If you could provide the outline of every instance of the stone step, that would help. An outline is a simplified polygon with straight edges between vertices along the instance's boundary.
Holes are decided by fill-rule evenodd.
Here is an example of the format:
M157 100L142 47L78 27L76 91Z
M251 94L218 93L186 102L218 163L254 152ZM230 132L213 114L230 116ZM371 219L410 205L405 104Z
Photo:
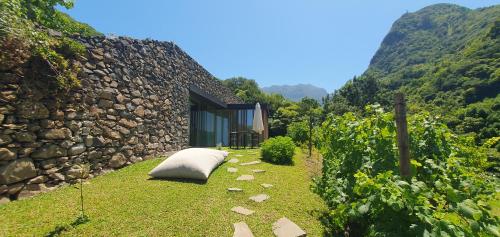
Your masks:
M256 169L252 170L252 172L257 173L263 173L266 171L264 170L259 169Z
M254 176L252 175L242 175L238 177L237 180L240 181L249 181L254 180Z
M260 185L265 188L270 188L274 186L271 184L264 183Z
M243 207L240 206L234 207L230 210L239 214L241 214L247 216L253 214L255 211L247 209Z
M254 236L247 224L244 222L233 223L234 231L233 237L254 237Z
M231 173L235 173L239 170L236 168L232 167L228 167L227 170L227 172Z
M237 163L240 161L238 159L234 158L231 159L227 162L232 163Z
M262 162L260 161L253 161L249 162L239 164L242 166L245 166L259 164Z
M273 223L272 227L274 235L278 237L303 237L307 236L306 232L303 230L297 225L296 224L285 217L284 217Z
M259 194L254 196L253 196L249 198L249 199L259 203L264 201L270 198L270 196L266 194Z

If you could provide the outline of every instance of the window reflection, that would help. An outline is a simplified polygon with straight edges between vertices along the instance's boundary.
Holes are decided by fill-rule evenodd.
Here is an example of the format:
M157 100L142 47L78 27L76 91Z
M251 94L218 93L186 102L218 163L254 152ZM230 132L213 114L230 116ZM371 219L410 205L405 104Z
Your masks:
M233 110L227 109L217 109L207 105L197 104L193 102L191 103L190 126L190 145L197 147L212 147L218 144L225 146L229 146L229 135L231 132L240 134L240 138L246 142L251 142L247 137L252 132L253 117L254 109L237 109Z

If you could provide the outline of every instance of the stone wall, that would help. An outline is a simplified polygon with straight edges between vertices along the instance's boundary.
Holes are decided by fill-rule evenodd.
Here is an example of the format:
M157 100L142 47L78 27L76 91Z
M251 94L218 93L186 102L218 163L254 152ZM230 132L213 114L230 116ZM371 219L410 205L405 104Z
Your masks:
M74 183L80 178L88 178L118 168L188 146L189 120L189 87L193 85L229 104L242 102L195 61L173 43L148 40L136 40L128 38L108 38L100 37L86 38L76 37L87 47L88 53L86 58L79 60L82 69L79 75L82 87L64 95L53 96L43 81L29 80L30 65L22 65L16 70L0 73L0 203L31 196L37 193L47 191L66 183Z

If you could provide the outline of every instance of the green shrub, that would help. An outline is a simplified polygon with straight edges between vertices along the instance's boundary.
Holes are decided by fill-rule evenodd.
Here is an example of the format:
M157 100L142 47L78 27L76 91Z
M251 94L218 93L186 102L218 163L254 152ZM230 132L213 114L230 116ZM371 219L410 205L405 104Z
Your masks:
M290 164L294 163L292 159L294 154L295 149L295 145L290 137L276 136L278 137L271 138L262 143L261 148L261 153L263 160L267 161L271 163L280 164Z
M315 190L325 201L330 210L326 215L325 222L329 230L335 234L343 235L347 233L351 236L475 236L479 233L486 235L498 235L499 218L492 215L489 211L488 202L495 192L495 182L483 171L487 158L483 149L475 146L473 139L456 136L444 125L435 121L429 114L410 116L408 127L409 131L412 177L404 178L399 175L399 167L394 118L391 113L386 113L374 106L367 108L367 117L361 118L349 113L336 117L330 117L324 122L320 131L319 147L324 159L322 175L315 183Z
M0 56L0 70L10 70L22 64L29 63L32 67L33 72L30 77L35 80L47 80L49 89L53 89L51 92L66 94L69 90L79 87L80 83L77 76L80 69L75 60L86 54L85 46L65 36L59 37L50 36L45 30L40 30L40 26L46 27L59 30L66 34L77 33L81 32L72 31L69 23L69 18L65 18L65 27L54 27L60 25L61 19L54 17L59 14L55 7L58 4L65 7L72 7L72 1L55 0L51 1L39 1L29 0L25 1L17 0L0 0L0 49L3 53Z
M304 143L308 141L309 135L309 130L308 125L306 121L302 121L298 122L293 122L288 126L287 131L287 136L288 136L298 145L304 144Z

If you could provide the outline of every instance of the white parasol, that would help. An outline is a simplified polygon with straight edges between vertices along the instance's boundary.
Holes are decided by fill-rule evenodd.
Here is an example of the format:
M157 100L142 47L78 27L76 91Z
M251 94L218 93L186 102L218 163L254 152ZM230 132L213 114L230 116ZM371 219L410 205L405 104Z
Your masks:
M263 120L262 115L262 111L259 103L256 103L253 120L253 126L252 130L258 133L258 134L262 134L262 133L264 130Z

